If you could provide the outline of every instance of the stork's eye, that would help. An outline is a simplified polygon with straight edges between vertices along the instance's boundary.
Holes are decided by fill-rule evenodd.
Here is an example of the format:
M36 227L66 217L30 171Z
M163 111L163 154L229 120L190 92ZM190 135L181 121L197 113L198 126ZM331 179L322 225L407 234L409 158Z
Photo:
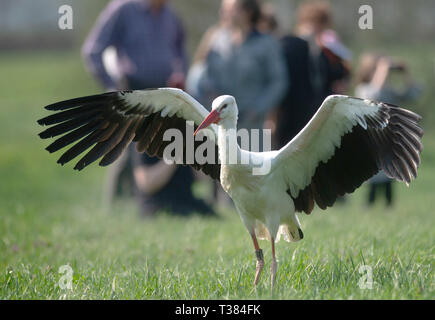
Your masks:
M221 107L221 111L225 109L228 105L229 104L225 104Z

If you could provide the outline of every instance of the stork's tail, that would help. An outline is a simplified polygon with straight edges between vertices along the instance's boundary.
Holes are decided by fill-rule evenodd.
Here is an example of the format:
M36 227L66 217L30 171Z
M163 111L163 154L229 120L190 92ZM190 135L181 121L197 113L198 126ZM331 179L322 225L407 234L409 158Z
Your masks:
M292 225L285 224L281 224L280 227L278 231L277 237L277 241L279 241L281 234L286 242L296 242L302 240L304 236L302 231L300 227Z
M280 225L277 233L275 242L279 242L282 236L285 241L290 242L296 242L302 240L304 236L302 231L299 225L292 222L288 223L284 223ZM256 235L258 239L267 240L271 240L270 234L266 226L261 222L257 220L255 231L256 231Z

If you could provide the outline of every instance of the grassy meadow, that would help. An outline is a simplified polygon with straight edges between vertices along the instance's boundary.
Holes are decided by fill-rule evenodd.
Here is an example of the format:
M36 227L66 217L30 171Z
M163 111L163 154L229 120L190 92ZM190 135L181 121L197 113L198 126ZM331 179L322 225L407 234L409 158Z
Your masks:
M200 216L178 217L163 214L153 219L140 218L134 203L120 203L109 211L102 206L102 191L106 170L94 164L80 173L73 170L73 163L62 167L56 164L58 154L50 155L44 149L50 142L40 140L36 134L42 130L35 121L48 113L41 107L56 101L101 91L83 68L78 53L5 53L0 55L0 201L0 299L306 299L435 299L434 258L435 251L434 224L435 131L430 128L435 97L433 85L435 73L433 57L434 47L424 49L397 48L396 52L409 60L417 78L426 84L426 93L415 109L425 117L424 152L418 179L408 188L404 185L394 184L395 206L387 210L381 200L372 208L366 208L367 186L363 186L343 204L339 204L326 212L316 209L311 216L300 215L305 238L299 243L277 243L278 268L277 285L273 296L269 288L270 243L260 242L265 254L266 267L257 290L252 290L255 267L255 255L251 240L235 211L230 208L218 208L220 218L205 218ZM65 274L58 271L64 264L72 268L72 289L62 289L60 285ZM359 283L367 273L360 266L368 266L372 271L373 288L361 289Z

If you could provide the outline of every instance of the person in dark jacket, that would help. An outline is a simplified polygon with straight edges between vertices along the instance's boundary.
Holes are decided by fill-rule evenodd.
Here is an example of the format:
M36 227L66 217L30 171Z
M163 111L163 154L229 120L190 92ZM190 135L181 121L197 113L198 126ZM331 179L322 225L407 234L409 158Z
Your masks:
M275 135L275 147L281 147L291 140L309 121L327 96L336 93L344 93L336 90L338 81L349 79L350 72L345 51L342 46L337 50L339 42L335 40L326 42L324 38L331 39L330 34L331 17L328 4L324 2L303 2L298 11L297 18L296 35L288 35L280 39L285 58L288 71L288 86L286 94L277 112Z

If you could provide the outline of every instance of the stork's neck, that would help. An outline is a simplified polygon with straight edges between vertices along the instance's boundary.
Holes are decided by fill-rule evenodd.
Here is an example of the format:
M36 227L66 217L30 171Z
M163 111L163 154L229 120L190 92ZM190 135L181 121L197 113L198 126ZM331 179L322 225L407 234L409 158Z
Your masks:
M221 121L218 126L218 139L219 157L221 164L231 165L240 163L240 155L241 153L240 148L237 142L237 118L226 118Z

